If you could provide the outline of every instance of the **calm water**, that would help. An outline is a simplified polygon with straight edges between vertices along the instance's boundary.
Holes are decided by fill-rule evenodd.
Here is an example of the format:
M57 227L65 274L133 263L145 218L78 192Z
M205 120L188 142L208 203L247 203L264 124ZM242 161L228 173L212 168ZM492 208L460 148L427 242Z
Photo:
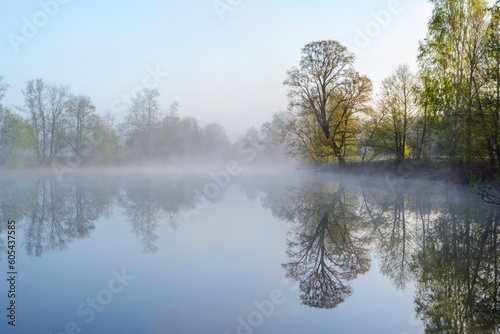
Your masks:
M469 190L433 182L388 182L383 177L358 179L343 176L306 172L271 173L262 172L257 175L241 175L228 179L219 174L217 185L209 174L187 175L172 173L149 175L109 173L59 179L18 174L0 178L1 253L0 258L2 313L0 327L2 333L291 333L424 333L494 333L499 327L499 266L498 207L485 203ZM7 223L16 220L16 327L8 326L8 262Z

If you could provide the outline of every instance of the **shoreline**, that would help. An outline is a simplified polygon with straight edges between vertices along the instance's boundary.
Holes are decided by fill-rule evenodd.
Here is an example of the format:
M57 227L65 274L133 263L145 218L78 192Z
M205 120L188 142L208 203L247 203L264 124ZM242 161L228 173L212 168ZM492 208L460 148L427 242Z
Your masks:
M399 162L392 160L379 161L364 163L356 162L341 166L337 164L321 165L316 166L317 170L323 172L334 172L356 176L376 176L383 177L387 175L407 179L434 181L438 181L451 184L470 185L471 181L471 177L483 182L496 183L496 173L488 165L481 163L454 164L445 162L405 160L404 162Z

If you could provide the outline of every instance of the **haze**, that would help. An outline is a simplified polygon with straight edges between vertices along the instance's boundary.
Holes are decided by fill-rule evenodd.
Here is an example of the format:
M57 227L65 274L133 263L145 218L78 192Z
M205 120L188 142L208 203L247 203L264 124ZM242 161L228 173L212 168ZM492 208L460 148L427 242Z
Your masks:
M91 96L98 114L111 113L118 123L125 115L129 96L152 72L161 73L149 83L156 84L160 94L159 102L165 108L175 101L180 104L179 115L196 117L204 125L213 122L223 125L230 139L234 140L248 129L269 121L274 113L285 110L287 105L286 88L282 85L288 69L299 64L301 47L314 40L334 39L347 46L356 55L356 70L371 77L375 87L400 63L414 64L418 41L425 37L427 23L432 10L427 1L385 1L275 1L271 2L211 0L128 2L116 1L59 1L55 7L50 0L37 1L5 2L0 3L0 29L3 33L0 74L10 86L2 103L8 107L24 105L22 91L29 80L40 78L50 84L68 85L74 93ZM366 42L358 34L376 21L373 15L395 5L401 12L388 18L388 24ZM42 25L25 38L22 28L37 15ZM45 24L41 10L52 14ZM25 39L21 43L12 33Z

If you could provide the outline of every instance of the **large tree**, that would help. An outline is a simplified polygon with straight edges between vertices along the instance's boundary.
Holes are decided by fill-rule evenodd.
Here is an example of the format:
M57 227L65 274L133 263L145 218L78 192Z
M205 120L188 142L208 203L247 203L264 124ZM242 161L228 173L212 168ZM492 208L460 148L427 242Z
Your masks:
M333 156L342 165L346 164L345 155L347 146L354 141L355 128L353 123L356 113L367 111L372 89L372 84L369 78L358 73L354 68L354 55L338 42L331 40L308 43L302 50L302 56L299 67L295 67L288 71L284 84L289 87L290 110L296 117L289 123L287 136L291 136L296 139L291 143L297 150L308 153L311 158L317 162L330 160Z

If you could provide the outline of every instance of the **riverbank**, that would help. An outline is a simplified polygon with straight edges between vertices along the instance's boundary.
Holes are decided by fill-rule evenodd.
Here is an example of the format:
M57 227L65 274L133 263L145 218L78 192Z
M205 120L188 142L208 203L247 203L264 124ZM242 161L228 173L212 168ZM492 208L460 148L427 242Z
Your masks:
M482 163L454 164L436 161L422 161L406 160L401 163L391 160L378 161L366 163L352 163L342 166L337 164L333 165L321 165L318 170L325 171L337 172L350 175L369 176L388 176L392 178L396 177L446 182L465 185L470 183L471 178L492 182L496 182L496 173L490 166Z

